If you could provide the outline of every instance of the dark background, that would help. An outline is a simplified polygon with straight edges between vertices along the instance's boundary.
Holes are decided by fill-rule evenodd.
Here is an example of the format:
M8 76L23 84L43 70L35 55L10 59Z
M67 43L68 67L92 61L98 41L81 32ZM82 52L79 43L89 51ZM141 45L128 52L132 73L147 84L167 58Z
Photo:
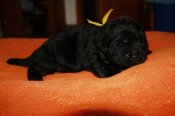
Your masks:
M143 0L76 0L76 13L77 23L75 24L66 24L65 9L65 1L63 0L24 0L21 2L22 0L0 0L0 15L1 25L0 23L1 32L0 32L2 37L36 37L34 38L41 37L47 37L58 32L60 32L67 28L75 26L79 26L87 23L86 19L88 18L92 20L98 21L102 21L101 20L103 16L108 10L112 8L116 10L112 12L112 13L109 20L120 16L130 16L132 17L139 23L143 26L145 30L153 30L154 26L153 21L154 16L153 15L153 8L151 4L146 2ZM29 4L25 6L24 4L27 4L28 2Z

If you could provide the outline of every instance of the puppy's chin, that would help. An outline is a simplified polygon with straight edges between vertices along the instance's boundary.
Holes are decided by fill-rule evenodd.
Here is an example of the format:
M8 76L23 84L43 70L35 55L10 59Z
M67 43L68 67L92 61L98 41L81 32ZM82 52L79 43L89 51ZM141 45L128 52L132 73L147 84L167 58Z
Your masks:
M132 61L127 58L123 58L125 57L121 58L118 58L114 60L114 66L124 68L128 68L134 65L134 63L130 62Z

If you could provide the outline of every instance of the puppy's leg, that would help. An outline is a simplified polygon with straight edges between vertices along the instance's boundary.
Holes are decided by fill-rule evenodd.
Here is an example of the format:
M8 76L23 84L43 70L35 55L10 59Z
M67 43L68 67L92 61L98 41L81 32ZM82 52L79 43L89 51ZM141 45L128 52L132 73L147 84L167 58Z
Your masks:
M41 63L43 64L38 65L40 64L29 66L28 70L28 74L27 77L28 75L28 80L33 81L41 81L44 79L42 77L48 74L52 74L53 73L56 71L56 66L53 65L48 63L47 61L47 63L43 62Z
M30 66L28 69L28 74L27 72L28 76L27 74L28 80L33 81L42 81L43 80L42 75L42 73L37 70L35 66Z
M91 66L91 71L95 73L94 74L101 78L104 78L109 77L117 73L117 71L112 68L114 67L110 66L106 65L108 64L102 64L101 62L97 61L92 65Z
M94 69L94 73L99 77L102 78L106 78L111 76L115 74L115 73L117 73L112 70L104 66L100 67Z
M56 62L51 54L47 54L49 53L44 49L39 49L34 55L33 53L33 58L31 64L30 66L29 64L28 73L28 80L32 80L39 81L43 80L42 77L48 74L51 74L55 72L56 70L57 63Z

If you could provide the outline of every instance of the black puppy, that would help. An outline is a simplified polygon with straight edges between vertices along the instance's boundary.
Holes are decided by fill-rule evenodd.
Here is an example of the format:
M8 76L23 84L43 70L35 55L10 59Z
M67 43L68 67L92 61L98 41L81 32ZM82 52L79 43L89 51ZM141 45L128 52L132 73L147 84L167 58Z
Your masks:
M147 56L150 52L146 38L145 33L140 25L136 24L131 18L125 17L121 17L110 22L106 24L101 27L94 26L92 25L79 27L79 28L70 29L62 33L56 35L47 40L44 44L35 51L34 51L32 55L24 59L13 58L8 60L7 63L16 65L27 66L28 68L28 80L42 80L42 76L56 72L56 71L61 72L77 72L83 70L89 70L99 77L108 77L120 72L132 66L142 63L146 60Z

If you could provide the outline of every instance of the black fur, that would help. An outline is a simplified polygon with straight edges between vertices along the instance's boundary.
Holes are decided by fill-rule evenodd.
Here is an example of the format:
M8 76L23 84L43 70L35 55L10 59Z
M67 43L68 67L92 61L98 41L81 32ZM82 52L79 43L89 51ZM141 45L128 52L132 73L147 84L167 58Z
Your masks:
M96 75L100 77L109 77L126 69L130 67L144 62L147 56L150 52L146 38L145 33L140 25L136 24L131 18L125 17L121 17L110 22L101 27L94 26L92 25L84 26L77 28L70 29L54 36L49 39L30 56L24 59L9 59L6 63L17 65L28 66L28 80L42 80L42 77L48 74L51 74L57 71L60 72L76 72L84 70L88 70L92 72Z

